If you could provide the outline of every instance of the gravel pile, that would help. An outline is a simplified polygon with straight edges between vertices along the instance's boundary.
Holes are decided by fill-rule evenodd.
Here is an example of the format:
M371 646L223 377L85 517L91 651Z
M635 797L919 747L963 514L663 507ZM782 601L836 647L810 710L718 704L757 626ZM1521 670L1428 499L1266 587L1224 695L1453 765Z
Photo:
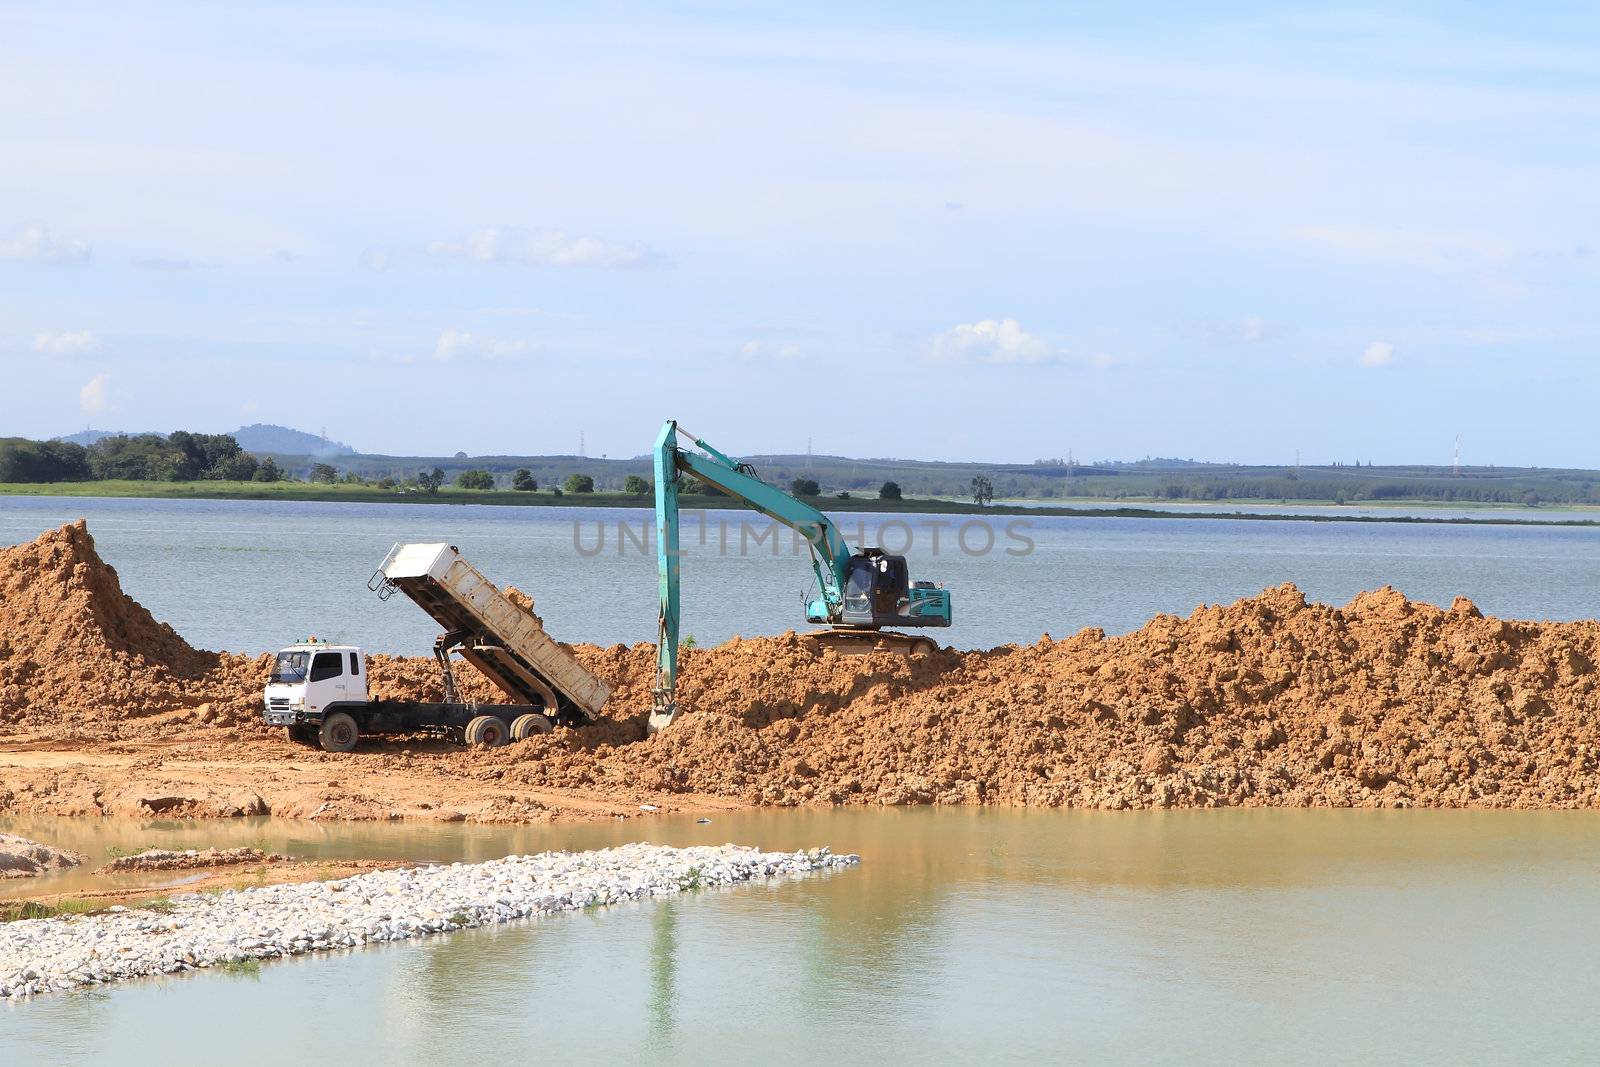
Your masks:
M631 844L599 851L516 856L492 862L379 871L338 881L289 884L180 897L158 911L115 907L99 914L12 922L0 926L0 1000L142 977L404 939L763 878L791 876L857 864L858 856L834 856L827 848L775 854L733 845L680 848Z

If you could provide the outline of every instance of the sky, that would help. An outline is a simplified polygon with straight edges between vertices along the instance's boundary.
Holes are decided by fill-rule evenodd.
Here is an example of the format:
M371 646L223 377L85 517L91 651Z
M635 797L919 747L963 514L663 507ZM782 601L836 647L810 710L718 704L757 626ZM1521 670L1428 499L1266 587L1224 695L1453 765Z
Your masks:
M640 455L668 416L725 451L1013 461L1171 456L1253 463L1450 462L1458 436L1463 463L1600 467L1594 412L1600 377L1600 14L1581 5L1336 5L795 4L109 5L19 2L0 11L0 435L46 437L94 428L223 431L263 421L326 433L371 453L550 454Z

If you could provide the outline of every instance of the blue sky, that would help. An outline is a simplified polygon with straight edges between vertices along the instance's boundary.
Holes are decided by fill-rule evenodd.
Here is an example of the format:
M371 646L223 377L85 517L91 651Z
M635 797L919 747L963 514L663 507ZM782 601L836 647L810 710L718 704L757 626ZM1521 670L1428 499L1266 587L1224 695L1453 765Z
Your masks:
M54 3L0 9L0 434L46 436L94 427L223 430L256 420L329 431L368 452L575 452L581 430L591 455L642 453L667 415L731 451L816 451L871 456L1014 460L1172 455L1250 462L1446 462L1459 433L1465 462L1600 466L1593 409L1600 392L1600 18L1577 5L1364 7L1257 5L890 5L471 6L173 5L145 8Z

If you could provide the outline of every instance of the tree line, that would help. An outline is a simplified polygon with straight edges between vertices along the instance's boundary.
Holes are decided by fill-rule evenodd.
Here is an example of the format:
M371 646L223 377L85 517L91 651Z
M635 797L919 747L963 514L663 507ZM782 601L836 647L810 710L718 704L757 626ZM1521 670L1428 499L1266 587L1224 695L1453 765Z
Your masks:
M32 483L97 480L172 481L220 480L272 482L284 477L271 457L261 460L241 448L231 434L199 434L178 430L169 435L147 434L109 436L87 446L65 441L37 441L21 438L0 438L0 482L23 482Z

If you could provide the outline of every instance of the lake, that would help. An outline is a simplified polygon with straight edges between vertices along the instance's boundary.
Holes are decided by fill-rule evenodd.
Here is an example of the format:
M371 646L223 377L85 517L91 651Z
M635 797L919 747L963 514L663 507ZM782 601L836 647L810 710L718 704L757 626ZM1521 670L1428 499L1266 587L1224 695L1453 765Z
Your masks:
M2 497L0 501L0 544L29 540L46 528L86 516L102 555L119 570L125 590L199 647L251 652L269 651L310 634L393 653L428 654L435 631L431 620L401 597L384 604L366 589L366 581L395 541L448 540L495 582L533 594L549 631L564 641L606 643L654 640L657 611L656 565L648 509L519 508L507 506ZM909 538L912 578L942 581L953 591L956 623L937 637L964 649L1066 635L1088 625L1125 633L1159 612L1186 614L1203 602L1226 602L1292 580L1314 598L1341 604L1362 590L1392 584L1410 596L1447 606L1455 595L1469 596L1487 613L1537 620L1593 617L1600 588L1600 527L1267 522L1206 518L1156 519L995 516L992 551L982 527L961 528L965 517L851 515L840 524L854 544L859 529L897 549ZM806 628L802 601L812 581L810 565L789 534L764 539L768 525L752 512L710 512L703 544L697 519L684 532L683 631L702 643Z

